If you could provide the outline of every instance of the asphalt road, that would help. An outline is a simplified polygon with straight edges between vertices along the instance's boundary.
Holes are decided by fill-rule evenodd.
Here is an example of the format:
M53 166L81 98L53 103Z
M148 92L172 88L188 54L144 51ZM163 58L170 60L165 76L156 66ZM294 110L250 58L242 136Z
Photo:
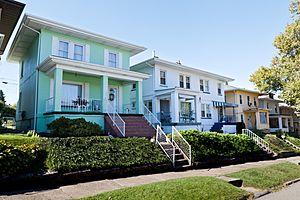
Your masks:
M262 200L300 200L300 182L298 182L296 183L291 185L277 192L269 194L260 198L257 199Z

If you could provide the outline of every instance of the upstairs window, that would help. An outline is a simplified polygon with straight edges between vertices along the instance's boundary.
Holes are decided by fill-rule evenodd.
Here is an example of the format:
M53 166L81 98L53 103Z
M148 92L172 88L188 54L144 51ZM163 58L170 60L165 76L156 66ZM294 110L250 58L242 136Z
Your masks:
M204 91L204 82L201 78L200 83L200 91Z
M247 96L247 100L248 106L251 106L250 96Z
M164 71L160 71L160 84L162 85L166 85L166 72Z
M256 97L253 98L254 102L253 100L254 106L258 106L257 105Z
M74 47L74 60L84 61L83 60L83 46L75 44Z
M239 95L240 100L239 98L240 101L240 104L243 104L243 99L242 95Z
M190 77L186 76L186 88L189 89L190 89Z
M109 52L109 58L108 63L109 67L111 67L116 68L117 66L117 54L115 53Z
M209 92L209 81L208 80L204 80L200 79L200 91L207 92Z
M265 104L267 105L267 109L269 109L269 103Z
M180 88L184 88L184 76L183 75L179 75L179 86Z
M207 79L205 82L205 92L209 92L209 81Z
M59 56L64 58L68 58L68 52L69 46L68 42L60 41L59 42Z
M211 115L210 104L201 104L201 117L204 118L211 118L212 116Z
M217 91L219 96L222 96L222 84L220 83L218 83L218 87Z
M274 109L275 111L275 113L278 113L278 108L276 104Z
M136 85L135 82L132 86L132 90L136 90Z

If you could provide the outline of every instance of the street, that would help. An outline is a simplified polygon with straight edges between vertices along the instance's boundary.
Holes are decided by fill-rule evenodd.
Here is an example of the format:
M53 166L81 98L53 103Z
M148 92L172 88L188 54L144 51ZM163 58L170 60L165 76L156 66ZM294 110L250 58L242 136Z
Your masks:
M291 185L277 192L272 193L267 195L257 199L262 200L299 200L300 198L300 182L298 182L296 183Z

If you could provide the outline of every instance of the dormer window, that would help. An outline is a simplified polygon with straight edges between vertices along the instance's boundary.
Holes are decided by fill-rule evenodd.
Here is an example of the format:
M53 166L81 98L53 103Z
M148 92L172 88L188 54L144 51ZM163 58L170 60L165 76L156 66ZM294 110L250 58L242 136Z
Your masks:
M68 55L69 43L64 41L59 41L59 50L58 54L59 56L64 58L68 58Z
M109 52L109 58L108 63L109 67L111 67L116 68L117 66L117 54L115 53Z
M74 60L84 61L83 60L83 47L84 46L75 44L74 47Z

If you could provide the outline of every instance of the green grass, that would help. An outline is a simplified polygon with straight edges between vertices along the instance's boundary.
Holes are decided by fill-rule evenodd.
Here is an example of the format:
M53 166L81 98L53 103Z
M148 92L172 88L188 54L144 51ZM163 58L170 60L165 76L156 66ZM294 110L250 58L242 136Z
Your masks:
M271 148L274 152L279 153L283 151L295 151L295 149L290 146L285 142L281 139L277 137L275 136L277 135L268 134L266 135L265 135L264 139L269 143Z
M300 139L299 138L291 137L293 136L288 136L285 138L295 145L299 147L300 147Z
M11 133L7 133L5 134L0 134L0 140L4 140L6 142L14 145L31 144L40 144L42 143L42 139L38 137L29 137L25 134L17 134Z
M102 193L95 196L83 198L89 200L125 200L150 200L161 199L165 200L182 199L197 199L201 200L214 199L232 200L237 199L243 199L251 194L229 184L224 181L211 177L189 177L191 178L186 178L171 180L155 183L139 186L126 188L113 191L109 192Z
M227 175L228 176L242 179L243 181L244 186L257 188L262 189L275 188L280 186L285 182L296 179L296 178L300 178L300 166L292 163L282 163L260 168L256 168L244 170L239 172L232 173Z

